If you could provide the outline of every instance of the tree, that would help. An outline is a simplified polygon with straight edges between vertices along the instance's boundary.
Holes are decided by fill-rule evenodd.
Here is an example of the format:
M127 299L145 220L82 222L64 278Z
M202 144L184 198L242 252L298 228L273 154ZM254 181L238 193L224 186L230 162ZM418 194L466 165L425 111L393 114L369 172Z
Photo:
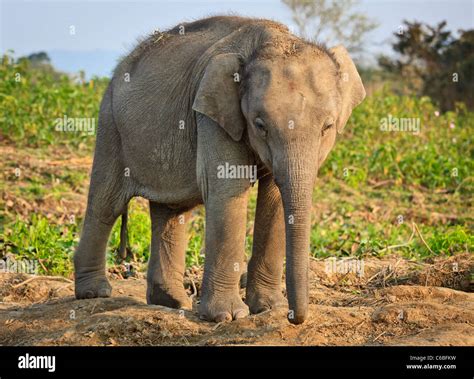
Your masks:
M42 52L33 53L27 56L22 57L18 58L18 61L25 60L29 61L31 64L35 66L45 64L50 64L51 62L50 58L46 52L40 51Z
M41 52L35 53L30 54L27 58L29 60L33 63L48 63L48 65L51 61L47 53L42 51Z
M50 74L54 80L60 80L63 75L65 74L55 69L51 63L51 59L46 52L41 51L25 56L20 57L16 60L18 64L23 64L30 69L35 71L39 71ZM32 81L36 80L34 76L32 76Z
M404 78L404 82L409 84L412 90L424 95L430 96L438 102L442 110L453 109L456 102L463 102L470 108L474 108L474 97L472 89L474 85L474 30L460 30L458 39L447 29L445 20L434 27L423 23L404 21L404 26L399 32L394 34L396 39L392 46L397 55L394 59L384 56L379 57L379 65L388 71Z
M377 24L365 15L356 11L354 7L358 4L358 0L282 0L284 4L288 6L292 13L292 18L299 30L299 34L304 38L325 42L329 47L338 44L343 44L351 53L360 53L363 48L363 42L366 34L377 27Z

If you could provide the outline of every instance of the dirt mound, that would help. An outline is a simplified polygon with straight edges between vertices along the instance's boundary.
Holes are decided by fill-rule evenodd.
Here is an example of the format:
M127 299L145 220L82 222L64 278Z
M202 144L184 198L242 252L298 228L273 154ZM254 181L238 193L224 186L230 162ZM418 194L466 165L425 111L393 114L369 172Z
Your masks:
M195 311L181 311L159 306L148 306L145 302L146 283L144 279L130 278L122 281L110 275L115 297L105 299L75 300L73 296L73 283L63 278L37 277L20 274L0 274L0 345L7 345L474 345L474 294L457 290L469 290L474 258L469 255L462 255L428 264L417 264L395 258L364 260L364 272L328 273L328 261L311 261L309 317L303 325L295 326L287 323L285 309L251 316L231 323L214 324L199 320ZM189 293L198 292L195 302L199 299L199 269L188 272ZM422 285L423 281L453 285L456 289ZM456 267L451 272L447 267Z

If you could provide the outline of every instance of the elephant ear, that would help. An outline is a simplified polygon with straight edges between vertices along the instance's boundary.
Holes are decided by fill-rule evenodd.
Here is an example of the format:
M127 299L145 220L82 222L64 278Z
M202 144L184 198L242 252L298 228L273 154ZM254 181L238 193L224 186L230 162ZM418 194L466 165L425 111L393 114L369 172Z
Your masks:
M238 54L220 54L211 59L201 80L192 108L195 111L203 114L219 124L231 137L235 141L239 141L242 137L246 123L240 107L239 84L239 79L240 59Z
M336 125L338 133L341 133L351 114L353 109L362 102L366 95L366 92L355 65L346 49L341 45L329 49L340 66L340 84L342 100L342 106Z

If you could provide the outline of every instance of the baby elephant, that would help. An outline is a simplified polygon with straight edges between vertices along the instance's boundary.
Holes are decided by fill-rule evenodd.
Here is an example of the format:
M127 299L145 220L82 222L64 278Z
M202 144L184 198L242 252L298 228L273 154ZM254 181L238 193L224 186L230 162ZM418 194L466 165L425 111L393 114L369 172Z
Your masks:
M149 199L152 224L151 254L147 276L147 302L175 308L190 308L191 304L183 285L186 246L185 221L190 210L204 203L206 222L205 249L206 255L199 313L202 319L216 322L237 319L285 304L281 285L284 261L286 257L286 285L289 308L288 320L297 325L307 317L310 219L313 185L319 168L335 143L336 134L342 130L353 110L365 97L365 91L355 66L345 49L340 46L330 49L303 40L291 34L284 25L267 20L232 17L213 17L180 25L164 33L156 32L138 45L117 67L101 103L97 139L85 220L79 245L74 257L75 273L75 294L78 299L111 296L111 288L105 276L105 249L113 224L121 214L126 221L127 204L132 197L139 196ZM258 189L252 257L249 262L245 304L239 294L239 280L243 270L247 207L249 188L257 179Z

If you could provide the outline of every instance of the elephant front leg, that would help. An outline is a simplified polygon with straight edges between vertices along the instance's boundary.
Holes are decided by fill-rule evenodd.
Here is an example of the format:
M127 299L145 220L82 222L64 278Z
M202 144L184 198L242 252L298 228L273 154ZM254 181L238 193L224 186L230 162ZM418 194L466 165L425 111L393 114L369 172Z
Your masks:
M283 208L280 193L273 180L272 175L267 175L259 181L252 256L248 266L246 300L251 313L259 313L269 309L273 309L286 304L281 285L285 250L285 230Z
M234 141L218 124L206 117L198 115L197 119L198 125L197 178L206 212L205 258L204 273L199 310L200 317L206 320L218 322L246 317L249 312L248 307L242 300L239 291L240 278L244 270L245 241L248 192L252 178L256 175L245 175L245 171L250 174L255 167L253 163L253 156L245 144ZM237 168L241 169L240 174L236 176Z
M249 313L248 307L242 300L239 293L240 278L244 268L245 238L246 226L247 192L238 196L227 199L215 198L206 202L206 255L201 300L199 308L200 317L205 320L218 322L231 320L246 317Z
M152 223L152 231L151 254L148 266L147 279L147 303L165 306L178 309L192 309L192 301L187 295L183 285L183 280L185 269L185 255L187 243L185 229L185 213L180 213L167 207L150 201L150 212Z

